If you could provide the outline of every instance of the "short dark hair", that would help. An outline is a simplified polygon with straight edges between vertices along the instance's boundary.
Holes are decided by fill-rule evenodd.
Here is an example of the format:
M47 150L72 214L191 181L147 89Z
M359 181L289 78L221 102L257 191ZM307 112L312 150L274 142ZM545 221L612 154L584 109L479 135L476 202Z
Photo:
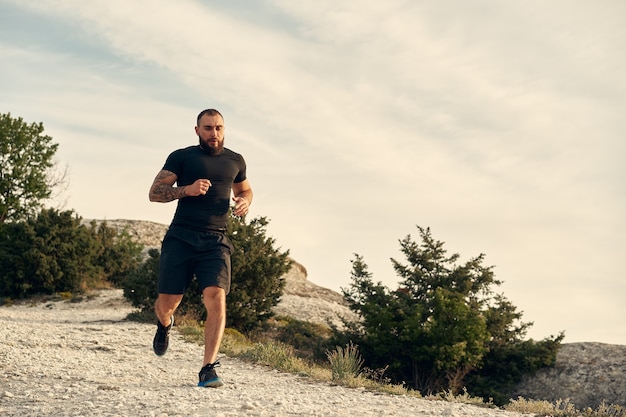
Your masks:
M215 115L219 115L224 121L224 117L223 116L218 110L214 109L205 109L198 114L197 119L196 125L199 126L200 119L205 115L213 116Z

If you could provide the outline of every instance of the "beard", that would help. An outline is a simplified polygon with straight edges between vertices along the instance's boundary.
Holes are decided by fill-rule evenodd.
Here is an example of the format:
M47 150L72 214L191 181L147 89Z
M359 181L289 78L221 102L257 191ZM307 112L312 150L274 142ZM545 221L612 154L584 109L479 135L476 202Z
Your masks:
M222 153L223 153L224 147L224 141L219 142L218 146L216 147L212 147L208 145L203 141L201 137L197 136L199 137L199 144L201 148L202 149L206 152L211 155L218 155Z

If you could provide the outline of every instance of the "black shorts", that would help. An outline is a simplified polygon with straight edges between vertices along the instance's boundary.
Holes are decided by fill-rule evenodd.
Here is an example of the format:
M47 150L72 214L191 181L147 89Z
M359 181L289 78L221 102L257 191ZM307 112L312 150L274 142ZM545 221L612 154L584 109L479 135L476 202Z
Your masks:
M194 276L196 277L200 290L210 286L216 286L224 289L227 295L230 291L231 277L231 259L232 246L228 238L222 232L200 232L177 226L171 226L165 235L162 245L159 268L158 292L165 294L183 294L189 286Z

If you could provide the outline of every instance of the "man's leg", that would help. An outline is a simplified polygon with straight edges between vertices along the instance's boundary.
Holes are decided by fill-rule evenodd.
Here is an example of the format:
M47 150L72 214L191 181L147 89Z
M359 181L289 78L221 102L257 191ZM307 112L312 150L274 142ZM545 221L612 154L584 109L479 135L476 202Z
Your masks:
M177 308L182 300L183 296L182 294L165 294L159 293L157 300L155 304L155 312L157 317L163 326L168 327L171 323L171 318Z
M221 287L211 286L203 289L203 302L207 312L207 316L205 324L205 341L203 366L215 362L217 358L225 327L226 319L226 293Z
M158 320L156 333L153 342L153 350L156 355L161 356L165 354L169 345L169 336L171 328L173 324L173 314L180 303L183 296L177 294L173 295L160 293L155 304L155 310Z

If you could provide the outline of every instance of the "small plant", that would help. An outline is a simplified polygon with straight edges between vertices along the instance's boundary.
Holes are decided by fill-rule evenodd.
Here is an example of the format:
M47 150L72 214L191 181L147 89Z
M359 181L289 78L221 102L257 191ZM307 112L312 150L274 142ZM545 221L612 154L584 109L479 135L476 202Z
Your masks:
M358 350L358 347L351 342L344 348L337 346L333 352L327 351L327 357L330 363L333 381L344 382L357 378L361 372L361 368L364 362Z
M466 387L462 389L463 393L456 393L451 390L444 391L438 394L425 397L427 399L439 400L443 400L449 402L474 405L484 407L497 407L490 401L486 403L481 397L477 397L471 396L468 392Z
M595 411L594 417L626 417L626 408L621 406L612 404L608 406L606 403L602 402L599 407Z
M303 365L303 361L294 356L292 347L281 343L269 342L265 343L255 343L252 348L243 353L242 357L258 363L271 366L281 371L287 372L302 373L307 368Z

